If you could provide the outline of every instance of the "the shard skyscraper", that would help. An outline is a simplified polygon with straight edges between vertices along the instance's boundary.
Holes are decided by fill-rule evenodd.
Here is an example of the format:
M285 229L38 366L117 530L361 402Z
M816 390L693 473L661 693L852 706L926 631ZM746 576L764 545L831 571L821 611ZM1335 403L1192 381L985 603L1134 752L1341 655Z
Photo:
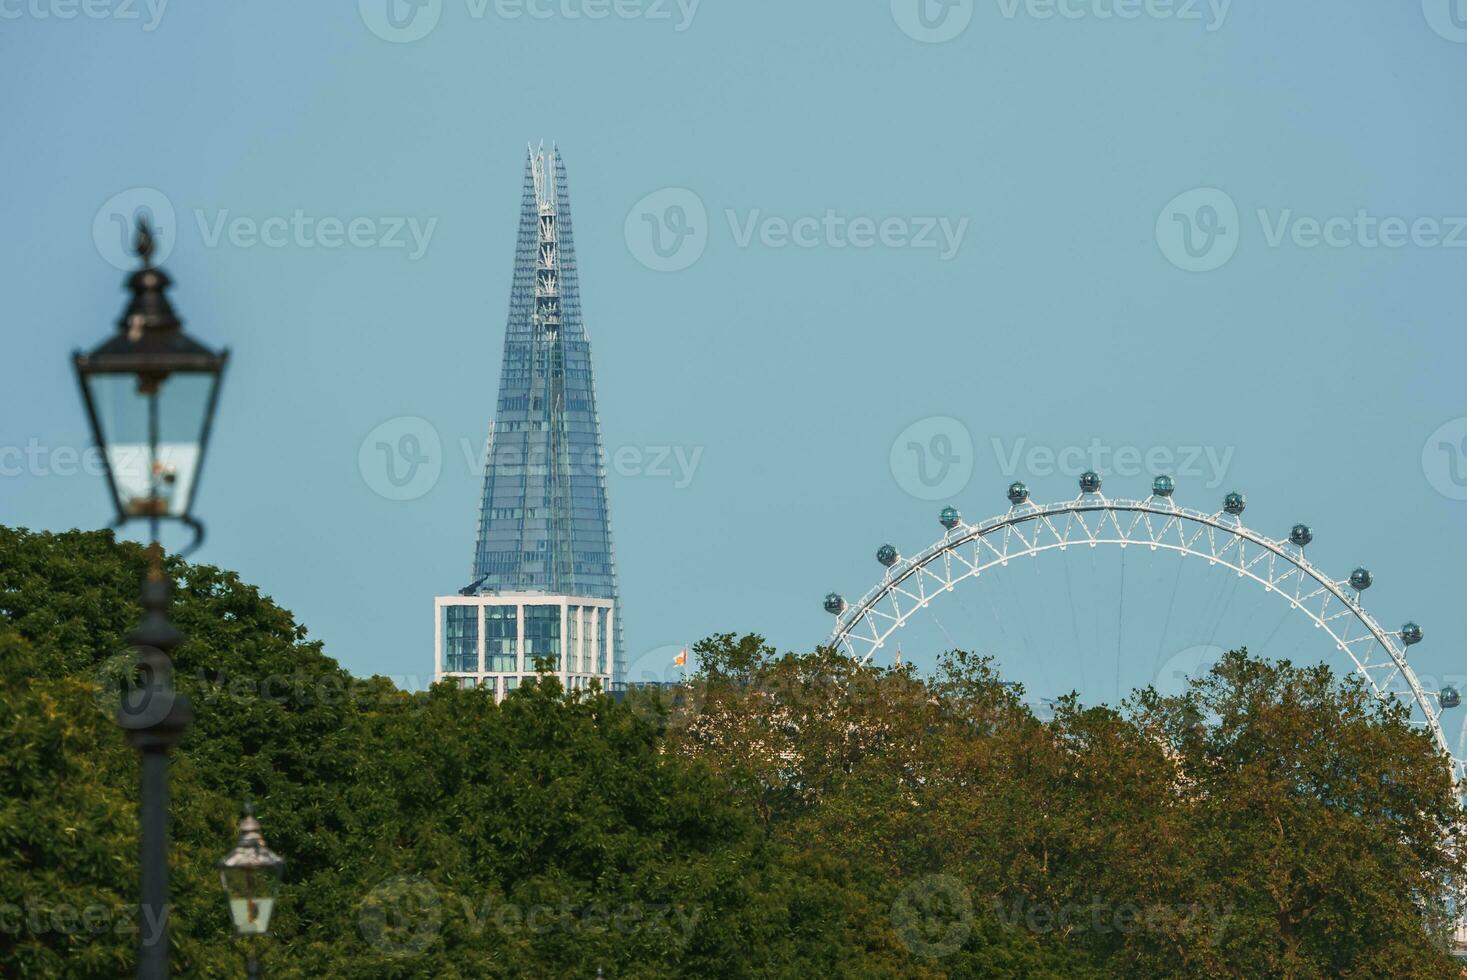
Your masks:
M557 149L531 148L525 167L522 204L496 408L489 434L484 482L470 585L456 599L439 599L436 676L475 677L481 684L497 680L500 697L506 693L507 675L533 671L534 658L552 656L568 686L580 686L592 677L620 682L624 669L618 588L590 346L583 322L565 166Z

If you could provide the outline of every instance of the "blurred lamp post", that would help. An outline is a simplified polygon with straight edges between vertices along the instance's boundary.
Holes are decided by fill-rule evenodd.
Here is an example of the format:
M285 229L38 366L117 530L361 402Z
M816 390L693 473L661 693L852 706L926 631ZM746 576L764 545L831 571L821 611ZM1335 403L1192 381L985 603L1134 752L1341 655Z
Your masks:
M251 941L247 955L247 977L259 977L258 959L253 944L254 937L266 935L285 861L266 846L251 805L246 804L238 828L238 839L235 848L218 863L222 885L227 895L236 935Z
M126 688L115 720L141 755L141 872L138 977L162 980L168 973L167 754L193 720L191 704L173 690L171 652L184 638L167 619L168 591L158 539L161 520L176 520L193 529L193 547L202 539L203 527L190 513L228 351L215 353L186 335L164 292L171 283L164 271L151 267L152 235L140 222L136 242L143 267L129 278L130 301L114 334L89 353L75 352L73 361L97 446L102 453L118 526L136 518L150 521L151 566L142 588L143 620L128 638L137 651L137 680Z

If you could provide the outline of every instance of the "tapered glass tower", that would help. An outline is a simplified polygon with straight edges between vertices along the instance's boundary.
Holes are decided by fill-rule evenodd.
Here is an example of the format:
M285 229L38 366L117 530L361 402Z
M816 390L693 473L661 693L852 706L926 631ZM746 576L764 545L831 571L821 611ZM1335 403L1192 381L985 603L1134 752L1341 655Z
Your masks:
M531 148L525 169L522 206L496 410L489 434L484 485L473 563L472 582L457 598L439 599L436 675L475 675L482 682L525 670L525 641L535 648L532 657L552 654L570 687L582 675L621 682L623 659L619 598L589 341L583 324L565 166L556 148Z

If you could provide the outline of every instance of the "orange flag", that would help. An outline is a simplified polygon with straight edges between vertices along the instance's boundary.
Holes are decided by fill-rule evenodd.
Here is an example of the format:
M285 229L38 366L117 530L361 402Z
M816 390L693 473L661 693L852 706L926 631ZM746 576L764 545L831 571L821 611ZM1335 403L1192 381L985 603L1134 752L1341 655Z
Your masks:
M685 666L687 661L687 647L685 646L674 660L674 664L680 666Z

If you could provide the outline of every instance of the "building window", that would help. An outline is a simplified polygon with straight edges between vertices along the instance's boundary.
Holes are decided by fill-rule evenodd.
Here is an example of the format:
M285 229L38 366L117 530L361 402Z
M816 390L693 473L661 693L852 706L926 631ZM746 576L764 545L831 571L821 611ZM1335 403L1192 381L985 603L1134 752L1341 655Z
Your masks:
M597 631L597 662L594 668L597 672L607 674L611 673L610 646L610 638L608 634L608 608L602 607L597 609L598 626Z
M581 621L581 608L577 606L568 606L566 619L568 651L570 659L570 670L577 671L584 669L582 664Z
M444 658L443 671L448 672L478 672L478 610L477 606L453 605L444 607Z
M551 671L561 670L561 638L560 631L561 609L558 605L526 605L525 610L524 634L525 638L525 665L531 668L539 657L549 659Z
M518 640L517 617L517 607L513 605L490 605L485 607L486 670L502 673L518 670L516 645Z

